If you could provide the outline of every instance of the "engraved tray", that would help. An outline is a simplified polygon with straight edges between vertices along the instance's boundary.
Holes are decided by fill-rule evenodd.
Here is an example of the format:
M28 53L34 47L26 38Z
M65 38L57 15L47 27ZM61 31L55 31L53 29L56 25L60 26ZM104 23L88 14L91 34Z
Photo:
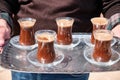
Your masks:
M55 66L49 67L44 67L36 66L32 64L28 61L26 57L29 52L34 51L32 50L21 50L17 48L14 47L9 43L5 46L3 52L1 56L1 63L2 67L15 71L21 72L32 73L51 73L49 74L53 73L60 74L58 73L71 74L76 74L83 73L96 72L113 71L115 71L120 70L120 61L119 61L116 63L110 66L100 66L89 63L84 57L84 51L87 46L84 41L85 38L90 37L90 34L86 33L74 33L73 35L77 37L79 37L80 41L80 43L75 47L66 49L65 47L65 49L63 48L55 47L55 50L59 51L64 54L64 60L59 64ZM113 37L117 40L116 41L112 47L115 51L120 52L120 39L115 37Z

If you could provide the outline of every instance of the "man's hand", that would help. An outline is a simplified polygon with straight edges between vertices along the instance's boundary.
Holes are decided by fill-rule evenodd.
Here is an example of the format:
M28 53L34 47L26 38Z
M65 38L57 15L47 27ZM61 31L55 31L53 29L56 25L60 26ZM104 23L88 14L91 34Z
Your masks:
M118 26L114 26L116 27L112 29L112 32L115 34L113 35L120 38L120 24L116 25Z
M0 19L0 54L2 52L3 48L3 47L5 44L5 43L9 38L10 40L10 36L11 30L8 24L4 19Z

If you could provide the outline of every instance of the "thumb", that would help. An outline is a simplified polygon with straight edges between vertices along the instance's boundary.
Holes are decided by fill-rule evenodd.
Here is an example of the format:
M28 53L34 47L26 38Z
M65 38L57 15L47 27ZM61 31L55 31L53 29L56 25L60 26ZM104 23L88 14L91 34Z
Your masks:
M115 36L120 38L120 24L119 24L113 28L112 31L114 33L114 37Z
M0 54L1 54L3 50L3 46L5 45L5 39L3 33L2 35L0 31Z
M5 29L4 28L0 28L0 45L1 47L4 46L5 42Z
M2 37L2 39L0 39L0 47L3 47L5 43L5 41Z
M1 38L9 39L11 36L10 35L11 31L10 27L4 19L0 19L0 35L3 35L1 36L0 37Z
M5 40L4 39L0 39L0 54L1 54L3 50L3 46L5 45Z

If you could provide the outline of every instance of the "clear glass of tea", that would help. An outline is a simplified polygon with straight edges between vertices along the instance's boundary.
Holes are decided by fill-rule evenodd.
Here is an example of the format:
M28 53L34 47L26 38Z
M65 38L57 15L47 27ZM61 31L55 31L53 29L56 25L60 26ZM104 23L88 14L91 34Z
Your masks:
M95 17L91 19L92 25L93 23L93 28L91 36L91 43L94 44L94 40L93 31L99 29L106 29L106 24L107 26L108 22L107 18L101 17Z
M20 35L19 42L20 44L25 46L34 45L35 44L35 40L34 36L33 27L36 21L36 19L32 18L22 18L18 19L18 22L20 26Z
M55 54L54 46L54 42L56 34L56 32L52 30L37 30L39 31L35 32L35 38L38 44L37 57L37 59L39 62L44 64L51 63L54 61L56 55Z
M98 29L100 30L96 30L93 32L95 40L95 44L93 54L93 59L98 62L108 62L110 59L112 54L111 49L111 42L113 38L113 34L110 30Z
M70 17L58 17L57 19L56 17L56 22L58 27L57 36L57 44L64 45L70 45L72 42L72 28L74 21L74 19Z

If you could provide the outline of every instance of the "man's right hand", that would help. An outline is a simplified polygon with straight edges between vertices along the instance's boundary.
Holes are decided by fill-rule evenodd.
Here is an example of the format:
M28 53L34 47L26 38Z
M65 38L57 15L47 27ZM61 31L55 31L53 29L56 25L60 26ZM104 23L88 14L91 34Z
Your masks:
M120 24L116 25L112 30L112 32L115 34L113 35L120 38Z
M1 54L6 41L9 39L10 39L11 35L10 37L11 30L10 27L7 22L3 19L0 19L0 52Z

